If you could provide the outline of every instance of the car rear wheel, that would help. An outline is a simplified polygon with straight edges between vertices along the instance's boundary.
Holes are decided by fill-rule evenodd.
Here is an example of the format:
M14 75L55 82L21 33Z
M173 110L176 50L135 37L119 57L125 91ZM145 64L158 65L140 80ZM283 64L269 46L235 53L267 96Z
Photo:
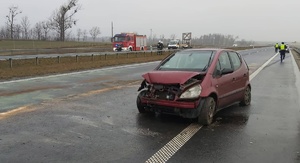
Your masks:
M136 103L137 105L137 107L139 111L139 113L145 113L146 112L145 107L141 102L141 97L142 97L146 94L146 90L142 90L144 91L141 91L137 97Z
M250 105L251 101L251 90L250 86L247 86L247 88L245 90L243 99L240 103L241 106L246 106Z
M207 97L205 100L203 107L202 106L200 114L198 118L198 122L203 125L210 125L213 121L213 117L215 112L216 104L215 100L211 97Z

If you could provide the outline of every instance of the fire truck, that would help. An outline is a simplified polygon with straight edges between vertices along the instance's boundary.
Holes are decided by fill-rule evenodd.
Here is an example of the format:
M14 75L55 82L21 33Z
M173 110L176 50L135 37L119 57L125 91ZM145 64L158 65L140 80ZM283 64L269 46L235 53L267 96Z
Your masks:
M147 50L146 37L146 35L139 35L135 33L122 33L118 34L115 34L113 38L113 51L142 51Z

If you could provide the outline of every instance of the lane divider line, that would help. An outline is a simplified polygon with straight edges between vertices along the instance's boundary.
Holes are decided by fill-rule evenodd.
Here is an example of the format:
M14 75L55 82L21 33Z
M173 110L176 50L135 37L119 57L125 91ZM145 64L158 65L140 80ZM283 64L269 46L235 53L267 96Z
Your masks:
M257 75L271 62L279 53L277 53L272 57L260 67L254 72L251 74L249 79L250 81Z
M198 124L194 123L192 123L180 133L169 142L145 162L148 163L155 163L160 162L158 163L163 163L169 160L185 143L196 133L202 128L202 126Z

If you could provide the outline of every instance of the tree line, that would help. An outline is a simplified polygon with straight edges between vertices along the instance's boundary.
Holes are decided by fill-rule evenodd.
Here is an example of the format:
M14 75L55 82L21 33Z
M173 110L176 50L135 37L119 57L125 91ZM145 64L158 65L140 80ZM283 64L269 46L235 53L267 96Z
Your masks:
M9 11L6 17L6 21L4 26L0 27L0 39L9 39L16 40L20 39L25 40L49 40L62 41L73 40L74 42L74 37L70 35L72 35L71 31L67 31L75 25L77 21L74 16L76 15L81 8L81 5L77 2L80 0L68 0L68 2L62 5L52 13L52 15L46 20L37 22L32 26L28 17L26 16L21 17L21 21L18 23L16 22L16 18L21 16L22 12L18 7L13 5L9 7ZM96 26L90 29L89 31L80 29L77 30L76 39L79 41L86 41L89 35L95 41L96 37L101 34L100 28Z
M208 46L217 47L230 47L234 45L241 46L249 46L254 44L256 42L252 41L248 41L244 39L242 39L240 40L238 36L231 35L227 35L215 33L216 34L209 34L203 35L199 37L192 37L192 40L191 38L192 45ZM153 38L150 37L148 41L151 43L149 44L155 44L160 40L164 42L164 44L169 44L167 43L171 41L169 40L180 39L180 40L183 38L178 38L175 34L171 34L170 38L168 39L166 39L164 35L160 35L159 37L155 34L151 37Z
M0 27L0 39L11 39L16 40L20 39L25 40L44 40L67 41L87 41L89 36L95 41L97 37L101 34L100 28L96 26L91 28L90 30L82 29L77 29L75 36L70 29L75 26L77 21L74 16L79 12L81 8L81 4L79 4L79 0L68 0L67 3L60 6L55 10L49 18L43 21L39 21L32 26L28 17L27 16L20 17L22 14L22 12L17 6L13 6L9 7L9 11L6 17L6 21L4 26ZM254 41L247 41L243 39L238 41L238 36L218 34L209 34L198 37L192 37L192 44L197 45L211 46L226 47L236 44L239 46L244 46L253 45ZM169 40L177 38L175 34L172 34L169 39L166 39L164 35L157 36L152 34L148 39L148 43L153 44L159 40L163 40L167 43ZM21 21L17 23L16 20L17 16L22 18ZM101 38L106 41L110 41L111 38Z

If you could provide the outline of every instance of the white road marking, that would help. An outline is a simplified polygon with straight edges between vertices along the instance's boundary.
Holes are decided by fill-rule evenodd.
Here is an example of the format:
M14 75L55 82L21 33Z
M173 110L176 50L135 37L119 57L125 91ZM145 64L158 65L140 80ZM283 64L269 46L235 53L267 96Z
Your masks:
M250 81L258 74L273 60L279 53L277 53L272 57L260 67L254 72L250 75L250 80L249 78Z
M158 151L145 162L148 163L164 163L168 161L186 142L192 138L192 136L196 134L203 126L199 124L195 123L192 123L186 128L176 136L169 142ZM270 63L278 54L277 52L276 54L267 61L260 67L254 72L250 75L249 79L250 81Z
M194 123L192 124L191 124L181 132L163 147L145 162L148 163L155 163L160 162L158 163L163 163L169 160L185 143L196 133L202 128L202 126L198 124Z

